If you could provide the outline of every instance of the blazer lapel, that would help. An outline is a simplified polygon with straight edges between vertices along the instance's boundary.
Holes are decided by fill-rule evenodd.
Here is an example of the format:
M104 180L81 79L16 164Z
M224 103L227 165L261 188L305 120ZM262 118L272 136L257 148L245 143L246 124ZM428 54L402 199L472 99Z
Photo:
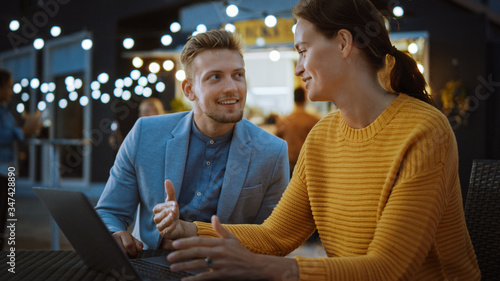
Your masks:
M188 152L191 128L193 113L191 112L180 120L177 126L171 131L171 139L168 140L166 144L165 159L165 180L170 178L175 188L176 200L178 200L182 183Z
M244 123L242 122L236 123L231 143L222 187L217 208L217 215L222 223L226 223L230 217L239 197L242 187L243 187L249 166L252 149L249 145L250 140L250 136Z

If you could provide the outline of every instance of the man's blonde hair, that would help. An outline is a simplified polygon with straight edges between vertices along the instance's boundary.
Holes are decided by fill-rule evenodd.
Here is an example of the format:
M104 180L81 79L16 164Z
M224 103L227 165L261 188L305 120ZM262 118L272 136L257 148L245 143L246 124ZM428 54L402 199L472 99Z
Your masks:
M187 80L191 80L192 78L193 72L191 68L192 63L197 55L202 52L207 50L224 49L237 51L243 58L243 56L239 39L237 39L233 33L223 30L211 30L206 32L198 34L194 36L190 36L181 53L180 59L185 71Z

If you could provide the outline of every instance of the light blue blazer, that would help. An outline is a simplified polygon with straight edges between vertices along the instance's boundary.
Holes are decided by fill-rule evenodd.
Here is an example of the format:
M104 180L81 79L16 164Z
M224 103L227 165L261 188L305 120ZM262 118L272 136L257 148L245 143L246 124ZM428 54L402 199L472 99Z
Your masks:
M177 200L181 190L183 177L185 169L193 116L193 111L140 118L126 137L119 150L114 164L110 171L110 176L96 207L98 213L111 232L126 230L134 220L137 209L138 213L133 236L143 241L146 249L158 248L161 238L153 219L153 209L157 204L165 201L166 195L163 182L169 178L174 184ZM289 168L286 142L261 129L249 121L244 119L235 125L227 162L225 174L216 212L222 223L261 223L268 217L279 200L289 181Z

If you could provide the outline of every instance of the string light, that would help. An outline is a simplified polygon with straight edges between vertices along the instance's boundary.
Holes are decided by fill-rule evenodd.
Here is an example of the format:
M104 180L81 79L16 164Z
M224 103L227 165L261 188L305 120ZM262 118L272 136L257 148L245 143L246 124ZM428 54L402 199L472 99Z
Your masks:
M135 94L140 96L141 95L142 95L144 88L143 86L138 85L134 88L134 92Z
M93 91L92 91L91 95L93 99L97 100L100 99L101 95L101 94L100 90L95 90Z
M393 8L393 12L394 16L398 17L402 17L404 14L404 9L400 6L396 6Z
M74 91L70 93L69 94L69 100L74 101L78 99L78 93Z
M19 29L20 25L19 21L15 20L12 20L9 25L9 29L12 31L17 31Z
M280 52L276 50L272 50L269 54L269 57L271 61L275 62L279 61L280 57Z
M23 103L19 103L18 105L17 103L16 109L18 113L20 113L24 112L25 108L25 107Z
M165 62L164 60L163 67L166 71L171 71L174 67L174 62L171 60L166 60Z
M38 39L35 39L33 45L36 50L39 50L43 48L44 46L44 40L40 38L36 38Z
M25 102L29 100L30 97L28 93L23 93L21 96L21 100Z
M133 66L137 68L138 68L142 67L143 63L143 60L139 57L134 57L132 61Z
M121 88L115 88L113 92L114 96L118 98L122 96L123 92L123 89Z
M40 111L44 111L46 108L46 103L44 101L40 101L37 106L38 110Z
M139 79L139 78L141 75L140 71L138 70L132 70L130 74L130 77L135 80Z
M233 33L236 31L236 27L235 25L231 23L227 23L224 28L227 31Z
M131 92L127 90L125 91L123 91L122 98L122 99L126 101L130 99L131 97Z
M203 33L207 31L207 29L206 25L202 24L198 24L200 25L197 25L196 30L199 33Z
M110 95L106 93L105 93L101 95L100 99L102 103L107 104L110 100Z
M31 88L33 89L37 89L39 87L40 83L39 79L35 78L33 78L30 83Z
M172 36L167 34L168 35L164 35L161 37L161 41L162 45L167 46L171 45L171 44L173 40Z
M125 38L123 41L123 46L125 49L129 49L133 48L133 47L135 43L135 41L131 38Z
M145 77L143 76L138 79L138 84L141 86L145 87L148 83L148 79Z
M86 50L90 50L91 49L93 45L93 41L92 40L87 38L87 39L82 40L82 41L81 45L82 49Z
M148 87L146 87L143 89L143 93L142 93L144 97L150 97L152 94L152 89Z
M88 105L89 101L88 97L86 96L82 96L79 101L79 102L81 106L85 106Z
M180 31L181 29L181 27L180 23L176 22L173 22L170 26L170 28L171 32L176 33Z
M53 26L50 31L50 34L54 37L58 37L61 33L61 28L58 26Z
M104 73L99 74L97 80L100 82L98 83L104 84L108 82L109 80L109 75L107 73L103 72Z
M23 87L27 87L29 84L29 80L27 78L23 78L20 83L21 83L22 88Z
M419 48L417 44L416 43L412 43L408 45L408 52L410 52L412 54L416 54L418 52Z
M48 103L52 103L55 99L55 95L52 93L50 92L46 94L45 98Z
M157 79L157 75L153 73L150 73L147 77L148 82L151 84L152 84L156 83Z
M162 82L158 82L155 87L155 89L159 92L164 92L164 91L166 87L164 83Z
M100 88L100 83L97 81L93 81L90 85L91 89L94 90L99 90Z
M230 5L228 5L226 9L226 14L230 17L236 17L238 15L239 11L238 7L236 5L232 4Z
M21 84L17 83L13 86L13 91L15 94L19 94L22 90L22 88Z
M115 87L118 88L123 88L124 86L124 80L122 79L117 79L115 82Z
M149 71L153 73L157 73L159 72L161 68L159 64L155 62L152 62L149 66Z
M129 77L125 77L123 81L124 81L124 86L126 87L130 87L133 83L133 79Z
M273 15L268 15L267 17L266 15L264 22L267 27L272 28L275 26L276 26L277 22L277 18Z
M81 79L77 78L76 80L75 78L74 84L73 84L75 88L76 89L80 89L83 85L83 81Z
M63 99L59 100L58 104L61 109L65 109L67 107L68 103L66 99Z
M175 75L175 76L177 80L182 82L183 81L187 78L186 77L184 70L178 70Z

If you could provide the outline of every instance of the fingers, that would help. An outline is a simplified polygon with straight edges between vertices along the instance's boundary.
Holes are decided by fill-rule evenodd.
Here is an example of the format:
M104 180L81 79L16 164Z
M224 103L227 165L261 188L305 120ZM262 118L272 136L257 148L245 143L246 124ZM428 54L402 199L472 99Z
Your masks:
M182 250L175 251L171 253L167 256L168 261L173 262L186 260L188 259L203 258L203 259L209 256L217 256L214 252L210 247L191 247L193 248L189 248ZM173 244L175 249L180 249L174 245L177 243L175 242L180 241L176 240L171 243ZM184 240L185 239L180 239L180 240Z
M165 201L167 202L170 201L176 201L175 193L175 189L172 182L171 181L167 179L165 182L165 188L167 196Z
M139 241L138 240L134 238L131 234L126 231L120 231L113 233L113 236L123 248L127 254L131 257L136 257L139 251L138 250L135 240ZM142 242L141 244L141 252L142 250Z
M136 247L136 249L138 253L142 252L144 246L143 243L134 237L132 236L133 239Z
M219 236L220 237L224 239L232 238L236 238L233 234L223 227L220 221L216 215L213 215L211 218L212 226L214 230Z

